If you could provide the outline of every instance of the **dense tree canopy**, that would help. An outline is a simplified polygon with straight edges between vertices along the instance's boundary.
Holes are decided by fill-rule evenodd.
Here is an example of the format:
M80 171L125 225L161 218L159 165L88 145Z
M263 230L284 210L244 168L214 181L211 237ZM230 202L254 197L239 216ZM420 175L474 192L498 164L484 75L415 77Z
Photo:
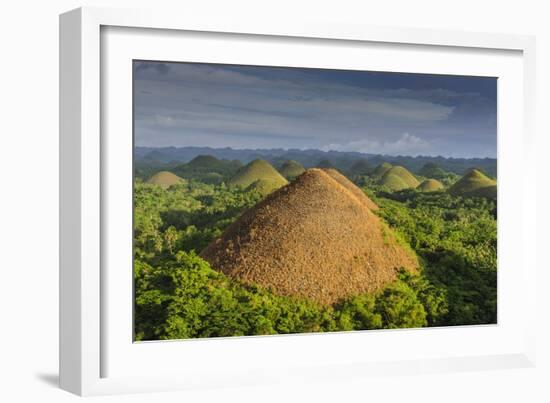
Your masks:
M263 194L252 189L228 188L223 183L204 183L193 179L166 189L137 180L135 184L134 253L135 302L135 340L146 340L368 329L496 323L496 203L483 198L460 198L441 192L421 193L414 190L392 192L374 183L367 177L358 177L357 182L381 206L377 213L421 259L423 267L417 275L401 271L397 280L378 293L353 296L332 306L320 306L310 301L276 295L265 289L240 283L211 268L198 254L209 242L217 236L245 210L260 201Z

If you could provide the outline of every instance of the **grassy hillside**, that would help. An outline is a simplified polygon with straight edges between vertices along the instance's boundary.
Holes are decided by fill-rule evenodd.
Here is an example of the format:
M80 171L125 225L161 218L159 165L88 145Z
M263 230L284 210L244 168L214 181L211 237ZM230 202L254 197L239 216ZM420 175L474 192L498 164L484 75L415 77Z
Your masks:
M423 192L427 192L438 191L444 189L444 185L439 181L436 179L427 179L422 182L417 188L419 191Z
M280 188L280 187L285 185L281 185L281 181L277 180L269 179L259 179L246 188L246 190L252 190L257 192L263 196L265 196Z
M495 180L491 179L478 169L472 169L460 179L449 189L449 193L453 195L466 196L496 197L496 188L497 184Z
M393 166L388 170L384 173L380 180L380 184L389 188L395 191L404 189L409 188L415 188L419 185L419 181L405 168L400 166Z
M270 182L272 186L281 187L285 185L289 182L267 161L258 159L251 162L241 169L229 180L228 184L231 186L239 186L245 188L260 180L266 181L266 183Z
M295 178L304 172L305 170L304 166L298 162L293 160L286 160L282 165L280 170L279 171L284 177L290 180Z
M181 184L185 183L185 180L178 176L170 172L166 171L162 171L155 174L147 180L147 183L160 186L164 188L167 188L173 185Z
M372 176L376 178L381 178L388 170L392 168L392 166L390 163L384 162L382 163L376 167L372 173Z

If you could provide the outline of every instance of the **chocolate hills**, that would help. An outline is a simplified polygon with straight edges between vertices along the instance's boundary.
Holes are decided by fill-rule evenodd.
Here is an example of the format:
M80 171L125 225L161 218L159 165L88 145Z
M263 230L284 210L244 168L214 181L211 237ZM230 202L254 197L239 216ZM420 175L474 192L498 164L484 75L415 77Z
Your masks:
M475 196L496 198L497 192L497 184L495 180L490 178L477 169L471 169L449 189L449 193L453 195L468 196Z
M280 295L294 296L308 298L322 304L332 304L343 298L360 293L377 291L396 278L396 272L400 267L415 271L419 264L413 252L399 243L395 235L371 210L358 194L359 189L353 190L334 179L335 173L314 168L309 169L288 185L276 190L230 225L223 234L201 252L201 256L209 262L213 268L241 281L265 287Z
M186 164L190 167L197 168L217 168L221 163L221 161L213 156L209 155L198 155Z
M167 188L173 185L182 184L187 182L184 179L170 172L166 171L162 171L155 174L147 180L147 183L160 186L164 188Z
M382 163L376 167L372 173L372 176L380 179L388 170L392 168L392 166L390 163L384 162Z
M260 180L267 181L277 188L281 187L287 184L288 182L269 162L260 159L256 159L240 169L227 183L231 186L238 186L246 188Z
M444 178L447 174L444 170L434 163L427 163L422 166L422 167L418 172L419 175L424 177L436 179L440 179Z
M353 194L358 200L366 205L369 209L374 210L379 209L378 205L375 204L364 192L338 171L332 168L323 169L323 171L328 174L331 178L335 180Z
M425 179L417 188L418 190L422 192L429 192L438 191L444 189L444 185L439 181L435 179Z
M281 183L279 180L267 179L259 179L251 184L251 185L247 187L247 190L254 190L260 193L261 195L265 196L271 193L281 187Z
M284 162L279 171L286 179L291 180L295 178L304 172L305 170L304 166L298 162L293 160L286 160L288 161Z
M393 166L385 172L382 176L379 181L380 184L385 186L394 191L401 190L409 188L415 188L419 185L419 181L405 168L400 166Z

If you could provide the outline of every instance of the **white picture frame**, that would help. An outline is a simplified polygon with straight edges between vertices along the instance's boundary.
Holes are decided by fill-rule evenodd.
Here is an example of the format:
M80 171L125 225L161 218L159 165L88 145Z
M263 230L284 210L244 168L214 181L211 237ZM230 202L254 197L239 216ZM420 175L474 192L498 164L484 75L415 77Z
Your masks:
M522 189L534 188L535 177L513 178L513 173L500 164L501 153L518 152L522 160L529 161L535 153L534 137L535 43L533 37L513 35L358 26L309 21L298 24L279 21L218 20L146 10L124 10L83 7L60 16L60 386L79 395L126 393L221 386L240 386L271 382L291 382L296 379L320 379L385 373L390 374L527 367L535 363L534 319L521 312L534 312L536 280L535 241L525 234L535 234L536 220L533 198L520 191L506 205L520 207L517 217L499 223L499 326L365 332L162 342L134 345L124 330L113 330L119 318L113 308L127 313L131 303L126 297L117 307L110 296L115 284L123 284L128 275L115 277L110 275L106 228L118 226L112 204L114 199L132 203L123 193L115 195L110 184L129 176L110 162L110 157L128 143L113 142L108 134L118 123L123 132L128 129L128 80L107 80L123 72L116 66L125 66L130 58L154 57L153 53L134 54L130 39L142 29L143 50L155 43L180 41L179 34L192 33L195 39L215 33L217 41L230 41L234 35L283 45L290 40L305 46L315 41L336 51L347 44L361 45L394 46L397 53L410 46L421 52L450 51L450 57L460 60L462 51L483 57L487 54L512 54L501 63L510 66L504 81L517 96L513 104L502 103L505 111L520 106L522 111L508 121L499 122L499 131L510 133L499 139L499 171L522 183ZM366 342L382 346L390 341L405 346L392 356L352 354L351 348ZM515 308L501 299L501 289L518 283L522 285L521 300ZM444 344L474 336L483 342L446 352ZM156 373L132 371L133 358L147 367L160 363L167 370ZM500 198L508 197L506 182L499 177L499 216L501 212ZM315 351L320 348L334 352L323 359L316 359ZM193 57L213 62L224 61L197 53ZM510 275L500 276L500 266L510 267ZM419 354L407 354L411 346L419 346ZM121 113L113 123L111 106ZM184 362L168 359L179 355L189 358ZM292 350L292 360L281 353ZM266 357L263 368L257 357ZM113 364L117 361L130 363L126 366ZM504 249L500 241L505 230ZM341 355L349 355L350 359L340 360ZM164 60L159 52L156 60Z

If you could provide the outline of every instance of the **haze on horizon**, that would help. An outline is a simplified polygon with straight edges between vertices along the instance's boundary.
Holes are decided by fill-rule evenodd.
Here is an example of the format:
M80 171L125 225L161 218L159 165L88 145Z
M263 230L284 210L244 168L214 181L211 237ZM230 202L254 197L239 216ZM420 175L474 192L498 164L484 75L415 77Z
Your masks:
M134 133L136 146L155 147L203 147L243 149L310 149L359 152L372 154L441 156L471 158L496 157L497 109L497 78L399 73L314 69L136 61L134 65Z

